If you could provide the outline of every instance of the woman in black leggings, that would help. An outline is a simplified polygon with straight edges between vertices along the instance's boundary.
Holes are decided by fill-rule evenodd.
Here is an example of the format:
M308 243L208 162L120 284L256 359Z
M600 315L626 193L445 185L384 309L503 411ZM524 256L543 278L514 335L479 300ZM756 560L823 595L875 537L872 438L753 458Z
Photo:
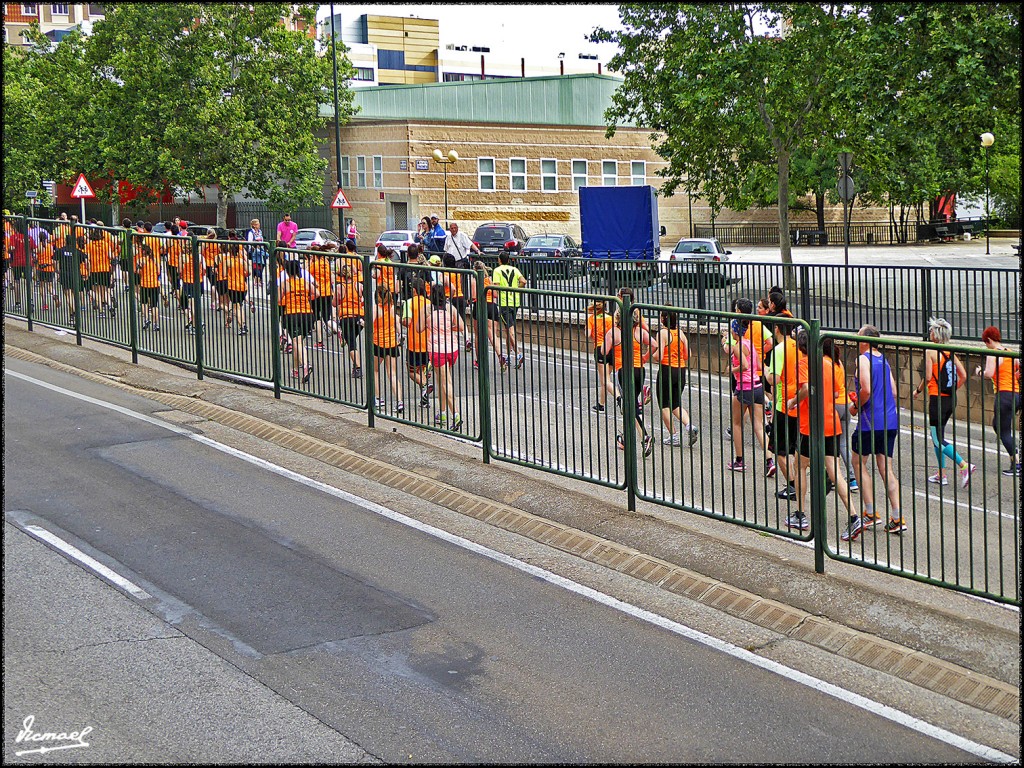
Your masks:
M1017 415L1021 409L1020 374L1020 358L986 356L984 370L980 366L976 371L993 382L996 400L992 428L1000 439L1011 460L1011 466L1001 472L1005 476L1021 476L1021 465L1014 432L1016 427L1019 435L1020 426ZM1001 334L998 328L991 326L984 329L981 339L989 349L1012 351L1001 345Z

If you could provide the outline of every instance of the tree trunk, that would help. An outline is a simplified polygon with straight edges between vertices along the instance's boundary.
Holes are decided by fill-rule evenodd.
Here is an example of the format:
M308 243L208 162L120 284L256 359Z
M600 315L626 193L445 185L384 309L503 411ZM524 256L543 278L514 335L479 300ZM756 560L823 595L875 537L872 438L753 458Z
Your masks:
M795 271L791 268L793 263L789 227L788 194L789 178L789 163L790 159L788 151L779 151L778 158L778 199L779 239L781 258L783 265L783 287L788 291L793 291L796 287Z
M817 229L823 231L825 230L824 208L825 208L825 190L815 191L815 203L816 211Z
M218 228L226 229L229 194L225 192L222 186L218 185L217 202L217 209L216 220Z
M113 194L111 204L111 219L110 226L120 226L121 220L121 212L119 188L120 182L119 180L115 180L113 184Z

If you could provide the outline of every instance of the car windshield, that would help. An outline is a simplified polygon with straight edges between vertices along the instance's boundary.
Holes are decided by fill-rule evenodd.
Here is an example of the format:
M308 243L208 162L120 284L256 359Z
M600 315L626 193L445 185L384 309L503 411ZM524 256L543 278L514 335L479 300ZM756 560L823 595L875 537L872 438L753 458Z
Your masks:
M478 242L494 242L499 241L503 243L510 239L510 234L508 228L504 227L480 227L477 230L473 239Z
M384 242L395 241L403 241L407 239L406 233L402 232L385 232L380 236L380 241Z
M692 254L710 254L715 252L714 248L711 243L703 242L679 242L674 250L675 253Z
M313 231L300 231L296 233L295 240L311 240L316 238L317 233Z
M527 243L527 247L542 248L560 248L562 243L562 238L559 236L535 236L530 238Z

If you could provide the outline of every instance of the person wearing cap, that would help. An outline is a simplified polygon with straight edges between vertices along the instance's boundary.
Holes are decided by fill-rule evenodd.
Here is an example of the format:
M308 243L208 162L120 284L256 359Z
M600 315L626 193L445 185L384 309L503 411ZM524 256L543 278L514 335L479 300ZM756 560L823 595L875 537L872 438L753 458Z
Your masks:
M439 218L437 214L433 214L430 219L431 229L430 233L432 244L429 250L436 251L444 251L444 247L446 242L446 235L445 231L439 222Z

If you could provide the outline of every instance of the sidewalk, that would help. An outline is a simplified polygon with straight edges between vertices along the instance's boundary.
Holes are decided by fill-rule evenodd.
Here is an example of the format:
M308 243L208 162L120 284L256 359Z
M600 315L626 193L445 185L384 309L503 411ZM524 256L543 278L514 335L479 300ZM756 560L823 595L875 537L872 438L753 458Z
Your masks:
M265 390L210 378L198 382L193 372L144 358L134 367L128 351L89 342L77 348L73 336L57 336L47 328L29 334L21 322L6 320L5 355L46 364L113 386L124 387L176 409L211 420L374 481L385 487L426 499L466 516L519 534L807 644L949 699L1001 724L998 729L1015 744L1019 741L1020 614L1017 610L936 587L828 560L825 574L814 574L812 550L779 538L639 501L636 514L625 511L622 492L500 462L483 465L479 446L381 420L377 429L368 429L364 412L290 394L277 401ZM1002 737L991 746L1008 749Z

